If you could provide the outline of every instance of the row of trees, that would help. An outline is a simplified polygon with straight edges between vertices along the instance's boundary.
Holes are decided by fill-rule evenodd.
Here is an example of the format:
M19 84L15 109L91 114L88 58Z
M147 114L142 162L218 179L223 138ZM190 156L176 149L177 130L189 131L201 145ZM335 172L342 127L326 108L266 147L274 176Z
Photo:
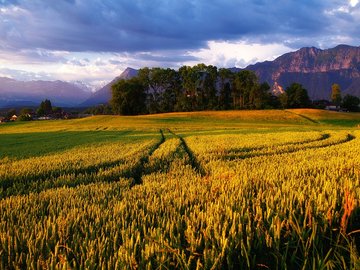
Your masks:
M333 103L334 104L338 107L340 107L345 109L349 111L359 111L359 108L360 100L358 97L347 94L343 97L342 96L340 86L341 85L335 84L332 85L331 99Z
M144 68L139 70L138 76L129 80L122 80L113 85L112 90L112 97L111 104L114 112L118 114L131 115L137 114L179 111L212 110L245 109L257 109L291 107L307 107L310 103L307 92L300 84L293 84L279 97L275 96L271 93L269 84L265 83L260 83L255 73L248 70L243 70L239 72L232 72L231 70L223 68L218 69L211 65L199 64L193 67L187 66L182 67L177 71L172 69L154 68Z
M138 76L129 80L122 80L113 85L111 105L114 113L126 115L180 111L245 109L296 108L311 107L312 103L305 88L300 83L293 83L279 96L273 96L268 83L260 83L255 73L248 70L242 70L238 72L232 72L231 70L210 65L199 64L192 67L183 65L178 71L168 68L144 68L139 70ZM342 103L340 87L334 84L331 98L336 105L343 106L349 110L354 110L358 108L357 98L352 96L345 96ZM102 110L108 110L105 106Z
M11 109L6 112L6 114L5 119L10 120L14 114L18 116L17 120L22 121L28 121L42 117L61 118L65 117L65 113L62 108L53 106L52 105L51 101L47 99L45 99L40 103L39 107L35 109L26 107L18 111L15 109Z

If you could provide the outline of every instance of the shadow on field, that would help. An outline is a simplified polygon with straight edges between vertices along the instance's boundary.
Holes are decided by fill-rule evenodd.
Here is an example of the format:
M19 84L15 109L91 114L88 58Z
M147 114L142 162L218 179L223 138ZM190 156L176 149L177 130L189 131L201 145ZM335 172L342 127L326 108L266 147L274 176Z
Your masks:
M131 131L124 130L126 131L71 131L49 132L22 133L8 134L0 134L0 159L6 157L18 159L33 157L50 154L71 149L81 145L94 144L118 141L124 136L129 134Z

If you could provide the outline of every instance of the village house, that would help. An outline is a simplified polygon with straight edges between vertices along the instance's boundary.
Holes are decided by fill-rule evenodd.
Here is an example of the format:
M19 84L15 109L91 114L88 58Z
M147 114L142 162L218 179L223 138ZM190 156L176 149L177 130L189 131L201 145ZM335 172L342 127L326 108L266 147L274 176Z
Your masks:
M18 119L17 115L14 114L10 119L10 121L16 121Z

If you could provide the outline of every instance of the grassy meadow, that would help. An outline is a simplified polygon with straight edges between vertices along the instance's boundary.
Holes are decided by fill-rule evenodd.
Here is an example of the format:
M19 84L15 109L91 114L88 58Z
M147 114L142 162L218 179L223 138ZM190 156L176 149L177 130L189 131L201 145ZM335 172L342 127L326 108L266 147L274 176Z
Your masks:
M141 116L96 116L82 119L7 123L0 125L0 269L251 269L360 269L360 114L331 112L310 109L173 113Z

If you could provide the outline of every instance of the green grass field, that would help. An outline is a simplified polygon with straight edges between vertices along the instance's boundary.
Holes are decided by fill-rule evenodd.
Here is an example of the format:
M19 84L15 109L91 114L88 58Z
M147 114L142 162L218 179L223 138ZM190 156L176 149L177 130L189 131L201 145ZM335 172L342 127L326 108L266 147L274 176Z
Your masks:
M127 117L121 116L96 116L82 119L7 123L0 126L0 269L7 269L100 269L360 269L360 232L360 114L332 112L308 109L287 110L206 112L178 113Z

